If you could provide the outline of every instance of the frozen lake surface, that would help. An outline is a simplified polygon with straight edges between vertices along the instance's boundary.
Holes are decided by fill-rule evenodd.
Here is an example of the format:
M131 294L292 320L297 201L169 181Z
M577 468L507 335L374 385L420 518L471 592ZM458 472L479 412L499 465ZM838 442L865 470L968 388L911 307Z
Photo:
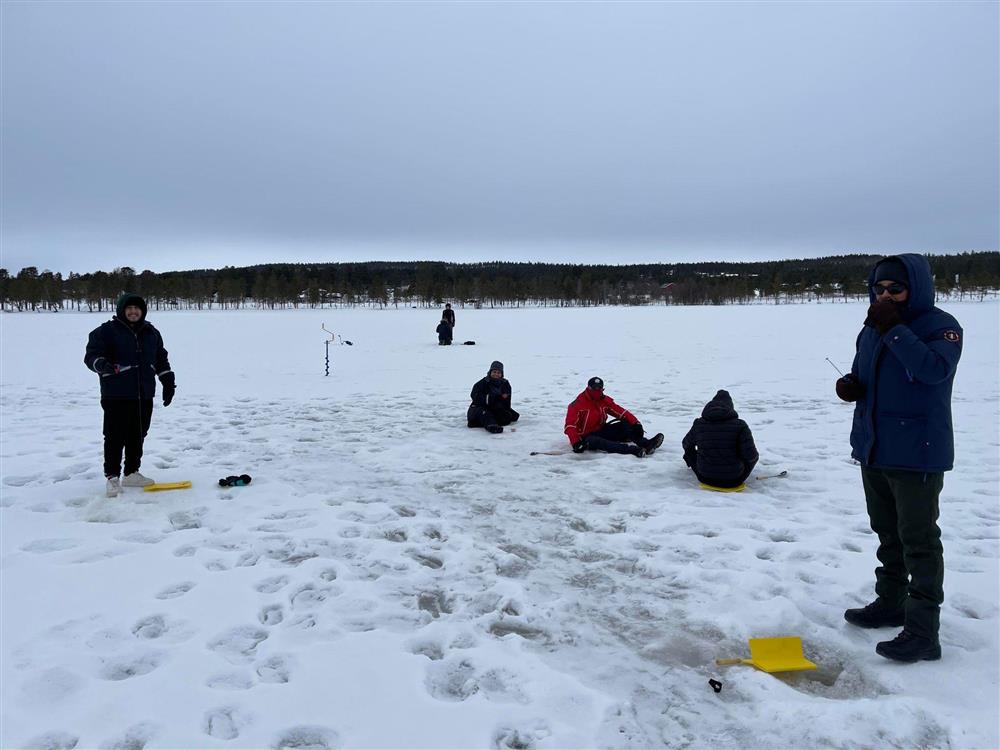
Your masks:
M997 748L1000 483L998 304L942 303L965 328L965 346L955 383L956 468L946 476L940 507L946 566L941 662L899 666L874 654L874 644L893 633L850 628L841 613L872 598L876 547L848 440L853 409L835 397L827 356L847 370L866 305L457 310L456 341L477 340L477 346L438 347L434 309L152 312L177 374L178 394L169 409L157 404L141 470L159 481L193 480L191 490L104 498L98 378L81 364L87 335L107 314L3 314L0 401L2 408L2 747L7 748L568 748ZM761 453L756 475L788 470L788 478L752 481L744 494L705 493L681 461L681 438L717 388L728 388ZM593 374L605 378L607 392L667 440L655 456L573 455L562 432L566 407ZM465 428L469 391L495 358L504 361L521 421L500 436ZM747 667L716 668L715 657L748 656L748 637L798 635L819 671L775 677ZM332 375L325 377L322 323L356 345L331 347ZM251 473L249 487L220 489L219 476ZM532 450L568 452L530 457Z

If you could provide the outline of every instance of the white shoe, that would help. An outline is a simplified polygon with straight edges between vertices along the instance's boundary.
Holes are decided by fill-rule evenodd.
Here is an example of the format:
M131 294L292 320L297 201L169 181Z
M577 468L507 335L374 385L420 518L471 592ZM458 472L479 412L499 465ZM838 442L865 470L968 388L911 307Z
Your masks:
M115 477L108 477L106 485L106 497L111 498L118 496L122 490L119 479L116 475Z
M137 471L124 477L121 483L122 487L142 487L154 484L154 480L143 475Z

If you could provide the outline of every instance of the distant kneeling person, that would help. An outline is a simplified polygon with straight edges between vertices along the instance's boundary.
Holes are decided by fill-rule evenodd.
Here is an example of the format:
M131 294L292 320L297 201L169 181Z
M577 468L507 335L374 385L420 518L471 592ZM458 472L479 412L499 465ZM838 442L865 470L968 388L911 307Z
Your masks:
M471 402L467 414L468 427L483 427L491 433L502 433L504 426L519 420L519 413L511 408L512 389L508 380L504 378L504 367L502 362L494 360L491 364L488 374L474 385L471 392Z
M446 318L442 318L436 329L439 341L438 340L439 345L451 345L453 337L453 328Z
M571 443L574 452L581 453L587 450L602 451L611 453L630 454L641 457L651 454L661 445L664 439L662 433L657 433L653 438L645 439L643 428L635 416L604 393L604 381L598 377L592 377L587 384L587 388L569 405L564 431ZM608 415L615 417L615 421L607 422Z
M750 429L734 410L732 398L726 390L719 390L702 411L702 416L696 419L682 442L685 462L692 469L703 484L721 488L732 488L741 486L751 473L759 458Z

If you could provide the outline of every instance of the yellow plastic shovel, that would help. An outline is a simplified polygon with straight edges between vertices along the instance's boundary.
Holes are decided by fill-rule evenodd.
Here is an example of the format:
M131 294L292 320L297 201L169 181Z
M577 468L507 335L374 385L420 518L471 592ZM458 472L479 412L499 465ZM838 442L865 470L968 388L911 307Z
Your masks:
M804 657L801 637L773 637L771 638L753 638L748 640L751 654L751 659L733 658L717 659L716 664L721 666L743 664L749 665L768 673L809 670L817 669L817 665Z
M147 492L153 492L189 488L193 485L191 481L179 481L181 482L162 483L158 483L147 485L142 489Z

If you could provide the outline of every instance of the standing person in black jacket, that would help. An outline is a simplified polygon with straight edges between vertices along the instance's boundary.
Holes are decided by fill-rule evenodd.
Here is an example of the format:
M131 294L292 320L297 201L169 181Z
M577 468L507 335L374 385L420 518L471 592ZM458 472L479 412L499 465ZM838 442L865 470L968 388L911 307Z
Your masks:
M456 323L455 313L452 308L450 303L446 303L445 308L442 312L442 318L447 321L450 325L453 330Z
M101 402L104 413L103 427L104 441L104 472L107 479L106 492L108 497L116 497L123 487L139 487L153 484L154 480L139 473L144 439L149 429L158 376L163 386L163 406L169 406L175 393L175 379L160 332L146 321L147 305L141 296L125 293L118 300L115 317L92 331L87 344L84 363L100 376ZM123 480L119 480L123 449L125 458Z
M502 362L494 360L491 364L488 374L474 385L471 392L471 402L467 414L468 427L484 427L489 433L503 433L503 427L517 421L520 415L511 408L512 389L508 380L504 378L504 367Z
M730 394L725 390L719 390L713 398L703 409L702 416L696 419L682 442L685 463L694 470L699 480L704 484L722 488L735 488L743 484L753 469L759 458L750 429L734 409Z

